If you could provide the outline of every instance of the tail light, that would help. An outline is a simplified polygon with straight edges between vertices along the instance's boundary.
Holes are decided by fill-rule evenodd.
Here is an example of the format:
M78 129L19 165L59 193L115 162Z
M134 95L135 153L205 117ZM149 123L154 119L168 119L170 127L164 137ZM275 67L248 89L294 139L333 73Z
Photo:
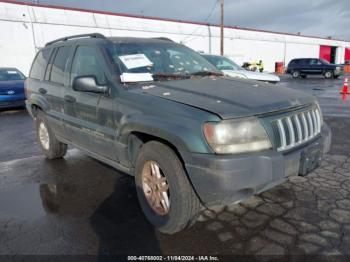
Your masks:
M25 79L24 84L24 93L27 100L28 98L28 92L27 88L28 82L27 84L28 79Z

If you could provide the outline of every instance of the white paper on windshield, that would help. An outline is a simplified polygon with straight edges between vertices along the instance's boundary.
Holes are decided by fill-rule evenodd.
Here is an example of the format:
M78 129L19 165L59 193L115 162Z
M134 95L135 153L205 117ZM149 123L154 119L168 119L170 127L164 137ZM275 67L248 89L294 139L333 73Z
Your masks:
M128 69L130 69L148 66L153 65L153 63L143 54L131 54L133 55L129 55L119 56L119 58L124 64Z
M123 73L120 77L122 82L124 83L133 82L138 82L153 81L153 79L152 74L148 73Z
M17 71L7 71L8 74L18 74Z

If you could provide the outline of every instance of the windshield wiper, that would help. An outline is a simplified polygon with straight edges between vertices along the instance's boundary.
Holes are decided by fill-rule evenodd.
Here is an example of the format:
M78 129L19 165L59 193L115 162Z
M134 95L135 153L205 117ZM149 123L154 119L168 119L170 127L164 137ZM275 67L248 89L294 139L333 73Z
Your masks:
M202 70L204 71L198 71L190 74L193 76L225 76L221 73L212 71L206 71Z
M187 74L183 74L167 73L156 73L152 75L154 79L154 80L171 79L169 78L174 79L189 79L191 76Z

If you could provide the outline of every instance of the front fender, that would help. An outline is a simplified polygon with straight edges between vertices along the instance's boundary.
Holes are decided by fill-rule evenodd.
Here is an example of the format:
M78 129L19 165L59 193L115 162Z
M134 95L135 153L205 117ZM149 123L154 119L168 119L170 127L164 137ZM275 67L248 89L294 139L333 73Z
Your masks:
M184 153L188 152L205 153L212 153L212 151L206 142L202 130L202 123L191 119L185 119L174 121L158 117L143 115L131 115L121 120L121 126L119 136L119 141L125 145L131 132L139 132L160 138L170 143L177 148L179 152Z

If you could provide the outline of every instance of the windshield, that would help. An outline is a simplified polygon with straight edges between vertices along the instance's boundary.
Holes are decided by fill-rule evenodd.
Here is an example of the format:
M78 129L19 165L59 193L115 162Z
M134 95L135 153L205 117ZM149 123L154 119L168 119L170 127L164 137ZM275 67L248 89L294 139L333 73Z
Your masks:
M325 64L330 64L330 62L328 62L328 61L324 59L319 59Z
M221 75L221 72L219 71L199 54L192 50L182 45L170 42L149 42L129 43L117 43L106 49L113 63L119 67L122 74L126 75L135 74L152 76L149 80L166 80L170 78L181 79L181 77L187 78L193 75L204 75L216 74ZM140 81L140 79L135 77L135 82Z
M204 57L219 70L242 70L242 68L234 62L226 57L218 56L205 55Z
M15 69L0 69L0 81L9 81L24 80L25 78L23 74L17 70Z

